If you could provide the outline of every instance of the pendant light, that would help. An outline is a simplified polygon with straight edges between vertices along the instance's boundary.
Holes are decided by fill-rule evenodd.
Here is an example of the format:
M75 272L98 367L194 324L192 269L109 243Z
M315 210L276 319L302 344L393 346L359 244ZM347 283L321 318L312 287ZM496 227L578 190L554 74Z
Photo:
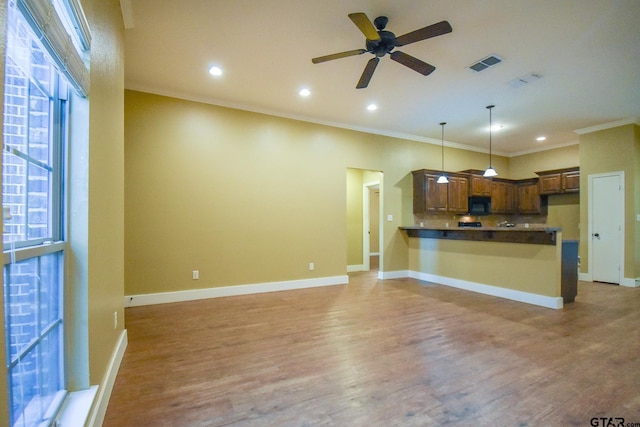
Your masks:
M492 166L492 112L491 110L496 106L490 105L485 108L489 109L489 141L490 145L489 160L489 167L485 171L483 175L485 177L492 177L498 175L496 171Z
M445 184L449 182L449 181L445 174L444 169L444 127L446 124L446 122L441 122L440 124L442 128L442 135L441 139L442 143L441 142L442 150L442 173L438 178L436 182L441 184Z

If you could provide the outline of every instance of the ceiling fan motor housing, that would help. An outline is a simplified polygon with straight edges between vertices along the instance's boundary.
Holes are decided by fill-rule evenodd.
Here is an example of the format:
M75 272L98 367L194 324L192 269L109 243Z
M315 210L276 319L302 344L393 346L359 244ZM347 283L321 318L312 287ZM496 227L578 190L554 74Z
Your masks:
M396 44L396 38L395 34L389 31L380 30L378 33L381 39L377 40L366 40L366 47L367 51L372 53L376 55L377 57L381 57L390 52L395 48Z

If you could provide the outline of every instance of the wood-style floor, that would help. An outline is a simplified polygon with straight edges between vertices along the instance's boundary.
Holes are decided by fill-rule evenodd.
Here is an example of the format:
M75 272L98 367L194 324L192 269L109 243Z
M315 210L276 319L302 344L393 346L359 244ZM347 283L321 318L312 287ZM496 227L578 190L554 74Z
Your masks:
M104 421L104 427L153 426L534 426L589 426L593 417L623 417L626 423L640 423L640 290L580 281L577 301L560 310L547 309L409 279L377 281L375 272L351 274L348 285L130 308L125 311L129 342Z

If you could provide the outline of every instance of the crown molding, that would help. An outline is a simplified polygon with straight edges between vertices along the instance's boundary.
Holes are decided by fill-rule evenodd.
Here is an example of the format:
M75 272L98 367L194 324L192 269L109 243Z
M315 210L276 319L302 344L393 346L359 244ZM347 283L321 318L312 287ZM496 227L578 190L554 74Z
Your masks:
M625 119L584 128L575 130L573 131L579 135L587 134L594 132L613 128L626 125L633 124L640 125L640 118L629 118Z

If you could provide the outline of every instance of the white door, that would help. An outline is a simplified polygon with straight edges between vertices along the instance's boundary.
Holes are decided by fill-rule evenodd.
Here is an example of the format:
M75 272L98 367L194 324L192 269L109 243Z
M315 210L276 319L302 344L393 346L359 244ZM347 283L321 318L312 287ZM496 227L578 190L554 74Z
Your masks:
M623 231L624 205L622 186L622 177L617 173L609 175L603 174L590 176L590 240L590 244L592 256L590 262L592 274L592 280L619 284L622 272Z

